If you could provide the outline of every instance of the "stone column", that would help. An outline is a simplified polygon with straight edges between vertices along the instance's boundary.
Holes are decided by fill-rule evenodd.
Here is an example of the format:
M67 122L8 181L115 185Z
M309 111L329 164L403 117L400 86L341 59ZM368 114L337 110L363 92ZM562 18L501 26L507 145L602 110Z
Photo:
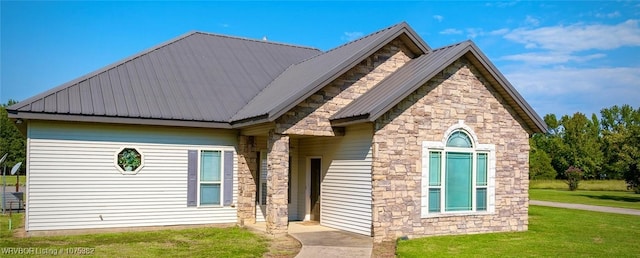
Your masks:
M245 136L239 136L237 153L238 157L238 198L237 209L238 223L243 226L245 223L254 224L255 222L256 206L255 202L256 198L256 183L254 176L258 176L256 170L258 162L256 154L255 145L253 141L253 137Z
M270 130L268 139L267 174L267 194L266 215L267 233L274 237L278 237L286 235L288 226L288 189L289 143L289 136L275 133L274 130Z

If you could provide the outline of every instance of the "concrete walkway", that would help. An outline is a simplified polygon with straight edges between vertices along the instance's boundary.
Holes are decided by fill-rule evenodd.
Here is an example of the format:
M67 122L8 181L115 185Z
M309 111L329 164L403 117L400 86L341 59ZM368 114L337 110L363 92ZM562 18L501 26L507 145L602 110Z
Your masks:
M340 257L358 258L363 257L370 258L372 254L373 243L373 239L370 237L321 226L319 224L311 222L291 222L289 225L289 234L303 244L299 254L295 257L300 258L317 258Z
M530 205L534 205L543 206L563 208L583 210L610 213L633 215L640 216L640 210L621 208L602 206L586 205L582 204L566 203L552 202L546 201L530 200Z
M302 244L302 247L296 258L327 258L331 257L358 258L366 257L370 258L372 254L373 242L373 238L366 236L343 231L322 226L315 222L290 222L289 225L288 233ZM265 231L267 225L263 222L254 224L244 225L255 230Z

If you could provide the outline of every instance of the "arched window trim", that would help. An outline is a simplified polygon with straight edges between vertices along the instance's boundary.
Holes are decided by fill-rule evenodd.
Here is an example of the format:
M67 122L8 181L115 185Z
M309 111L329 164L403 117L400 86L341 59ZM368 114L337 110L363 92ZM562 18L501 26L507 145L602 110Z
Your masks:
M480 144L477 136L472 128L465 124L461 119L458 123L453 125L446 130L441 141L436 142L432 141L424 141L422 145L423 146L422 161L422 208L421 213L422 217L460 216L474 214L491 214L495 212L495 177L496 163L495 144ZM487 171L487 211L475 211L476 196L474 195L473 199L474 207L472 211L455 211L430 213L429 210L429 171L429 162L430 152L441 152L443 157L448 152L457 152L472 153L473 157L473 166L474 170L472 179L475 183L475 173L477 158L476 153L486 153L488 158ZM464 133L472 140L472 148L462 147L448 147L447 142L452 135L460 130ZM473 184L473 190L475 191L477 185ZM444 166L444 160L440 166ZM444 173L440 176L444 178ZM441 203L442 207L446 204Z
M476 146L471 138L468 133L464 130L459 129L461 130L456 130L452 132L450 136L447 139L445 143L445 147L450 148L472 149ZM457 138L462 137L467 138L463 141L469 141L470 146L451 146L450 144L454 137ZM457 136L461 134L465 136Z
M443 147L447 145L447 142L449 139L455 132L460 131L464 132L468 136L469 136L472 142L472 148L476 148L479 144L478 143L478 138L473 129L464 123L464 120L459 120L458 123L451 126L446 130L443 136L442 141ZM448 148L452 148L454 147L450 147Z

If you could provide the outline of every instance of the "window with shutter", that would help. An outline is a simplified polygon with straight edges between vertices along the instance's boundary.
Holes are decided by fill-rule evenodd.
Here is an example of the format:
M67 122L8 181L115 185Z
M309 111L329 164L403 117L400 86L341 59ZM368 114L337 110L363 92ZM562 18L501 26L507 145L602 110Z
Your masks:
M230 206L233 202L233 151L211 150L188 150L188 174L187 206Z

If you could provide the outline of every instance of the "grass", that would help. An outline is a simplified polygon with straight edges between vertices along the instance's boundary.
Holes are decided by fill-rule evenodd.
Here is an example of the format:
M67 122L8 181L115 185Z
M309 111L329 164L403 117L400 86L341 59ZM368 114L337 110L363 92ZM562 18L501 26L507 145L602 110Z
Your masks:
M615 207L623 208L638 209L640 210L640 194L636 194L632 192L608 191L576 191L560 190L538 189L530 189L529 192L530 199L534 200L551 201L555 202L574 203L591 205Z
M59 250L56 256L73 256L66 253L66 250L79 250L74 248L89 248L80 250L93 250L91 256L96 257L225 257L261 257L268 251L269 241L266 237L257 235L245 229L237 227L227 228L199 228L179 230L167 230L144 232L111 233L87 235L21 238L13 237L8 228L8 216L4 215L0 217L0 247L29 248L40 248L40 250ZM18 224L14 228L22 225L22 214L13 214L13 222Z
M7 175L6 178L6 184L8 189L12 189L15 190L15 186L17 180L16 176ZM26 176L19 176L20 178L20 185L23 185L23 187L26 183ZM0 188L2 185L2 180L1 171L0 174ZM10 188L10 187L14 187L14 188ZM10 173L8 172L7 172L8 174Z
M607 191L628 191L627 186L624 180L587 180L583 181L580 181L579 185L578 190ZM567 184L562 180L531 180L529 187L531 189L547 189L568 190Z
M545 257L638 257L638 239L640 239L640 220L638 216L592 212L547 207L531 206L529 213L529 231L523 232L432 237L408 240L398 242L397 251L398 257Z

